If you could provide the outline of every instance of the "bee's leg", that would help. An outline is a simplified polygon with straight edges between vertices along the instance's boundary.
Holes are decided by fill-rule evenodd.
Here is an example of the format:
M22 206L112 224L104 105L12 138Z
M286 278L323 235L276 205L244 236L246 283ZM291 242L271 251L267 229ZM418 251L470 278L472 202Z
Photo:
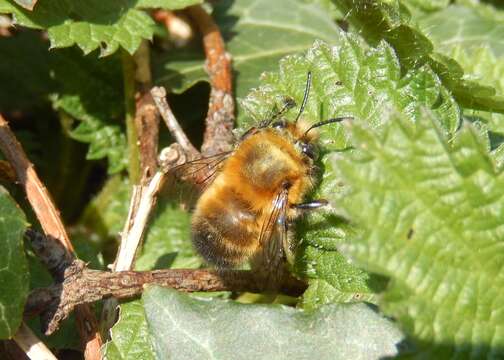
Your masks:
M296 209L303 210L313 210L328 205L328 201L324 199L316 199L318 200L314 200L304 203L296 204L292 204L291 207Z

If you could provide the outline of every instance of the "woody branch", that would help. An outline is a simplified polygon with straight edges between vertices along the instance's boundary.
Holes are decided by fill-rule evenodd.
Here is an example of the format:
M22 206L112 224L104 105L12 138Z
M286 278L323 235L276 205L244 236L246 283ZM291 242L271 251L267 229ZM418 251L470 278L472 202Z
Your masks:
M65 267L64 280L51 286L33 290L29 296L25 309L25 315L29 317L41 313L43 331L48 335L57 330L61 322L79 305L93 302L112 297L119 299L131 298L140 295L146 285L155 285L168 287L185 292L208 291L261 292L265 290L264 285L253 272L242 270L214 270L174 269L147 271L129 271L111 272L88 269L84 263L77 259L73 259L70 265L65 264L70 259L58 256L63 251L59 243L29 229L27 236L40 259L52 270ZM297 296L303 293L307 284L287 274L278 290L288 295Z
M45 234L54 239L61 244L60 248L61 256L68 260L74 258L74 250L58 212L46 188L38 176L32 164L29 160L21 145L17 140L14 134L10 129L6 120L0 114L0 148L3 153L12 166L15 171L18 182L24 189L29 202L35 213ZM84 346L84 351L86 360L92 359L97 360L101 358L100 351L102 343L101 337L98 331L98 323L91 309L87 305L83 305L76 308L76 313L78 329ZM64 268L55 269L52 273L55 281L64 277Z

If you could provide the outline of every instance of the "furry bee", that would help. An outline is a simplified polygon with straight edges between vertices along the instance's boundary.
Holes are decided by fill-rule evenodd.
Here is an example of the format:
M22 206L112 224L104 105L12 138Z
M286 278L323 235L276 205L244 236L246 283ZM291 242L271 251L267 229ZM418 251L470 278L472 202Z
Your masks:
M317 157L317 133L313 129L327 124L339 122L348 118L334 118L314 124L310 126L300 119L308 99L311 83L311 73L308 74L303 101L297 116L292 123L282 119L283 113L294 106L294 101L287 101L283 109L269 119L250 129L241 137L234 150L186 163L174 170L183 178L203 171L208 175L204 178L205 188L196 204L192 222L192 238L194 246L207 262L219 268L235 267L249 259L253 268L260 272L273 286L281 277L285 257L290 255L288 232L288 226L304 210L316 209L327 204L325 200L304 201L305 197L313 187L316 170L314 163Z

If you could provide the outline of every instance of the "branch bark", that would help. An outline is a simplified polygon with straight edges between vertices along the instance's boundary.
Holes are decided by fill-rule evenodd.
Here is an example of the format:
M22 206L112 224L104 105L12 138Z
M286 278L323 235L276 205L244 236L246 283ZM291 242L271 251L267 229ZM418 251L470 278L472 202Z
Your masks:
M49 193L35 171L33 165L28 159L22 147L9 127L7 122L0 114L0 148L7 159L13 167L20 185L24 188L27 197L47 237L53 238L60 242L64 249L65 257L73 258L74 250L62 221ZM76 311L81 339L83 343L85 356L86 360L97 360L101 358L100 351L102 343L101 337L98 331L98 325L95 317L87 305L77 307ZM64 277L62 273L55 275L55 279L60 279Z
M175 269L159 270L142 272L130 271L112 272L93 270L88 269L82 261L75 260L69 270L63 283L55 284L49 287L33 290L29 296L25 309L25 315L30 316L42 312L41 317L44 331L48 335L57 330L61 322L68 317L75 307L81 304L89 303L112 297L119 299L126 299L140 295L146 285L155 285L169 287L183 292L212 291L264 292L263 282L257 278L257 274L250 271L240 270L209 270ZM306 288L306 283L289 276L284 278L278 291L296 297L302 294Z
M235 106L232 91L232 75L231 58L230 54L226 52L224 41L218 27L210 16L200 5L188 7L188 14L197 26L203 37L203 42L206 58L206 70L210 79L211 89L208 113L206 119L206 126L203 143L201 151L204 156L212 155L217 153L231 150L234 142L234 137L232 131L235 119Z
M150 44L144 39L133 57L136 65L135 76L137 93L135 94L136 104L135 123L139 145L140 157L140 167L143 169L144 177L148 179L154 174L157 168L158 141L159 133L159 116L154 101L150 92L152 85L152 79L150 67Z

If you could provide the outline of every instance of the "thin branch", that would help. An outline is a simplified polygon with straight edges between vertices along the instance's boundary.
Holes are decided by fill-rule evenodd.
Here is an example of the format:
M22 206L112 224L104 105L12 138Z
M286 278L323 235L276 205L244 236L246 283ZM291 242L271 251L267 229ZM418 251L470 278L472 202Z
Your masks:
M113 271L118 271L131 270L137 249L140 244L145 231L148 219L156 201L156 196L163 182L164 173L160 172L156 173L149 182L147 186L139 186L135 192L137 195L132 197L133 200L130 206L131 209L136 209L130 211L131 216L134 216L133 219L129 218L127 219L121 242L116 263L114 264Z
M234 126L235 114L235 106L232 91L232 73L231 58L230 54L226 52L225 44L219 29L209 14L201 7L201 6L197 5L188 8L188 13L197 26L203 37L203 45L205 50L206 60L206 70L210 79L211 89L209 105L206 121L206 126L202 148L202 155L211 155L217 153L231 150L234 140L232 130Z
M27 197L47 237L55 239L61 243L69 257L73 256L74 250L58 212L46 188L41 181L35 171L33 165L28 159L22 147L9 127L7 122L0 114L0 149L13 167L20 185L24 188ZM77 308L78 322L78 326L81 330L80 335L84 345L85 351L84 350L86 360L96 360L100 359L100 354L99 350L102 344L101 337L97 329L97 323L95 318L86 304Z
M23 322L18 330L14 336L13 339L17 344L25 353L31 360L57 360L53 353L49 350L41 340L36 337L36 336L27 325Z
M136 65L135 76L137 93L135 94L136 102L135 122L138 139L140 155L140 166L143 170L144 174L147 179L153 175L157 168L158 139L159 133L159 116L153 98L149 91L152 86L152 79L150 67L150 44L145 40L141 42L139 49L132 55Z
M7 159L14 168L18 181L25 191L28 199L46 235L51 236L60 241L69 252L75 252L71 243L61 220L58 212L46 188L41 181L35 171L33 166L28 159L22 147L9 127L5 119L0 114L0 148Z
M258 279L256 274L250 271L240 270L223 270L219 271L211 270L173 269L139 272L133 271L111 272L87 269L84 263L79 260L75 260L69 275L64 282L45 288L33 290L29 296L25 310L26 316L38 313L42 310L41 318L45 332L47 336L57 330L61 322L68 317L75 307L80 304L93 302L112 297L119 299L126 299L140 295L146 285L155 285L172 288L183 292L210 291L223 291L252 292L259 293L264 291L263 282ZM283 279L279 291L292 296L298 296L303 293L307 284L290 276Z
M166 99L166 92L165 88L161 87L155 87L151 89L151 91L154 101L171 134L186 153L186 154L192 158L197 158L201 156L198 151L193 145L187 137L174 115Z
M150 66L150 52L149 43L144 40L133 56L135 68L136 108L134 119L135 133L137 137L135 141L138 147L140 164L143 174L139 185L133 185L133 189L128 216L121 237L120 247L111 271L131 270L137 249L141 243L149 214L155 202L155 195L161 183L160 173L156 173L159 130L159 119L158 112L150 91L152 80ZM101 318L101 334L108 334L108 330L113 326L117 317L117 300L109 299L103 303ZM138 213L139 206L142 206L142 212ZM149 208L146 212L146 200Z

